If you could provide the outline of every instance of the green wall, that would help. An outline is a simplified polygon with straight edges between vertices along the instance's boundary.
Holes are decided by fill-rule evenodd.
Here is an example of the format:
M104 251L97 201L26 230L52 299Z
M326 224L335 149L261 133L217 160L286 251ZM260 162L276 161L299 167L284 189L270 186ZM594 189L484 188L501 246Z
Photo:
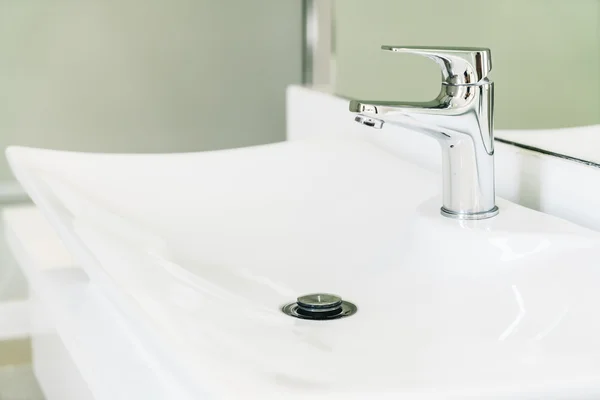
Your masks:
M479 46L492 48L493 68L490 78L495 82L496 106L496 127L503 129L547 128L586 125L600 123L600 2L596 0L457 0L451 1L431 0L335 0L336 90L338 94L354 98L385 100L429 100L439 92L439 68L430 60L416 56L393 54L379 50L381 44L461 46Z
M9 145L22 145L57 149L104 152L173 152L218 149L279 141L285 139L285 89L288 84L301 82L302 5L300 1L262 0L113 0L91 1L63 0L0 1L0 182L13 178L4 159L4 148Z

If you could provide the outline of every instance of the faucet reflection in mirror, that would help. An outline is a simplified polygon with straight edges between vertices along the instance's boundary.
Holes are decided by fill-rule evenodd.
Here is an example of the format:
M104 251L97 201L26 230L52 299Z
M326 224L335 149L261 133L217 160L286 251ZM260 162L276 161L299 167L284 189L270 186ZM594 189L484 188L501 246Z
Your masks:
M441 212L443 216L460 219L486 219L499 214L495 201L494 166L493 113L493 82L488 80L487 75L491 69L491 52L488 48L382 46L383 50L400 53L418 54L430 58L440 66L442 73L442 82L440 92L436 99L428 102L398 102L354 100L350 102L350 111L357 113L356 121L370 127L381 129L385 123L395 124L424 133L438 140L442 148L443 202Z

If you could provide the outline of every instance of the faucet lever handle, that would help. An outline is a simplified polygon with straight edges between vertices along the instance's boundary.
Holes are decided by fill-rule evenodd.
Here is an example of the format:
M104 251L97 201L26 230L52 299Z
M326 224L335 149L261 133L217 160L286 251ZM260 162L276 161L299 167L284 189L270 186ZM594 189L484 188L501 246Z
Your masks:
M485 80L492 67L491 62L491 51L487 48L465 47L434 47L412 46L405 46L383 45L381 50L403 53L418 54L429 58L436 62L440 67L442 71L442 77L445 84L454 85L462 85L477 84L481 81Z

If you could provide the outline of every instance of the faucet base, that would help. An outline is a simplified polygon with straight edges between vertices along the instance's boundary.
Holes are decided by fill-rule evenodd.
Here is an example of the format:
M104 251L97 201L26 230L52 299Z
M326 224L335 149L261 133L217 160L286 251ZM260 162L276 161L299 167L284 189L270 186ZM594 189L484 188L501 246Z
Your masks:
M499 211L498 207L494 206L491 210L475 213L463 213L452 211L442 207L440 211L443 216L445 217L462 220L478 220L487 219L498 215Z

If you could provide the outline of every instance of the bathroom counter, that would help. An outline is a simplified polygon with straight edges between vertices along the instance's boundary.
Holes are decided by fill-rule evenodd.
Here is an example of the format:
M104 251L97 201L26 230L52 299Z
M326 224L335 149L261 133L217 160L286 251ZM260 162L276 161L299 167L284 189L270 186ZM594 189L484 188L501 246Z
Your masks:
M153 358L153 354L130 327L123 317L90 282L84 272L77 266L52 229L34 205L6 208L2 213L5 227L5 236L11 250L27 278L31 289L31 327L34 371L47 400L54 400L181 399L190 398L172 376Z

